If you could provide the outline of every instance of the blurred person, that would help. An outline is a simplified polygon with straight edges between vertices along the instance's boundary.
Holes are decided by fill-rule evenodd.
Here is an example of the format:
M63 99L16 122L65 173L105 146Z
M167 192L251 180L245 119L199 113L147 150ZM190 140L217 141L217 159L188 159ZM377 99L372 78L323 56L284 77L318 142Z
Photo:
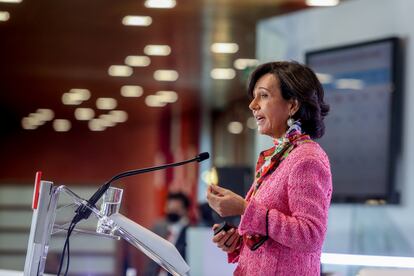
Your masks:
M173 243L183 258L186 259L186 232L189 225L189 219L188 215L190 206L190 200L184 193L176 192L167 194L167 199L165 207L165 217L157 222L156 223L151 230L158 235ZM150 276L170 275L156 263L151 260L145 271L145 275Z
M249 106L257 122L259 134L271 136L274 143L273 147L260 153L256 167L255 179L245 199L227 189L214 185L210 185L207 192L207 199L211 207L222 217L241 215L241 220L239 226L220 232L211 239L219 248L228 253L228 262L238 263L233 275L246 275L311 276L320 275L320 259L322 245L326 234L328 210L330 204L332 189L332 183L330 165L326 153L313 139L322 137L325 129L323 120L330 108L324 101L324 91L314 72L309 68L296 62L272 62L261 65L251 74L248 86L248 93L252 98ZM217 223L212 229L218 228Z

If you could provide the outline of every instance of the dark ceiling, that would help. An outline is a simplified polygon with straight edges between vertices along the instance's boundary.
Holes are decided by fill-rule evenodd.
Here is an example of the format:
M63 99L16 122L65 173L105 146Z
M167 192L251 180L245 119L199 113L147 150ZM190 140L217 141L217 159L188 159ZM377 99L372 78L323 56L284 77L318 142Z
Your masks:
M160 90L176 90L180 98L173 107L181 111L190 113L199 109L201 91L206 82L214 98L221 94L226 103L238 98L243 84L239 81L213 81L208 74L208 70L214 66L231 67L235 58L254 58L255 48L255 23L261 18L305 8L302 0L295 1L281 0L206 0L202 1L186 0L177 0L177 6L172 9L149 9L144 6L144 1L134 0L70 0L52 1L48 0L24 1L18 4L0 3L0 11L9 11L10 19L5 22L0 22L0 100L2 131L13 131L21 128L21 119L39 108L51 108L55 113L55 118L65 118L75 122L73 114L75 107L62 104L61 95L72 88L88 88L91 92L91 98L80 106L96 109L95 100L99 97L115 97L118 101L118 108L127 111L129 115L128 123L147 120L157 114L162 108L147 107L144 102L145 96ZM111 64L124 64L125 57L129 55L144 55L143 48L148 44L169 44L172 50L170 56L151 57L151 64L147 67L135 68L131 77L112 77L106 72ZM221 54L213 55L209 50L209 45L213 42L237 42L240 47L239 52L231 55ZM120 23L125 15L147 15L152 17L153 23L147 27L125 26ZM175 82L158 82L153 79L153 72L157 69L173 69L178 71L179 79ZM141 85L145 94L139 98L125 98L120 95L121 85Z

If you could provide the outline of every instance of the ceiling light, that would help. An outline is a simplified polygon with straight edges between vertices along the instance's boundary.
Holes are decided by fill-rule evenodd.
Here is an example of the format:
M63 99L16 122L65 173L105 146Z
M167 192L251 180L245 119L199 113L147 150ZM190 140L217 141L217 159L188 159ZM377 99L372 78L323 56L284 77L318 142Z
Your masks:
M177 101L178 97L177 93L174 91L159 91L155 94L159 96L161 101L167 103L173 103Z
M240 134L243 130L243 126L240 122L234 121L229 123L227 128L230 133L235 134Z
M332 82L333 78L333 76L329 74L321 73L316 73L316 75L318 79L321 83L322 84L328 84Z
M306 0L306 5L311 6L335 6L339 4L339 0Z
M70 91L63 94L62 96L62 100L63 104L68 105L78 105L85 101L89 99L91 95L90 91L88 89L78 88L72 88L74 89L70 89Z
M234 67L239 70L243 70L249 67L254 67L258 65L259 63L260 62L256 59L236 59L234 62Z
M41 115L38 113L30 113L28 117L31 122L31 124L35 125L36 126L40 126L44 124L45 122L46 121L42 120Z
M8 12L4 11L0 11L0 21L5 21L9 20L10 16L10 14Z
M249 117L246 122L247 127L251 129L256 129L257 127L257 123L255 118L253 117Z
M159 56L167 56L171 53L171 49L170 46L166 45L148 45L144 47L144 52L146 55Z
M71 124L69 120L63 119L55 119L53 122L53 127L55 131L60 132L66 132L70 130L71 126Z
M131 85L126 85L121 87L121 95L125 97L138 97L142 96L143 92L143 88L141 86Z
M72 93L75 100L84 101L88 100L90 98L91 94L89 90L88 89L78 88L74 88L70 89L69 93Z
M128 113L122 110L113 110L109 112L109 116L110 115L112 116L112 120L117 123L122 123L127 121L128 117Z
M35 124L33 124L32 118L28 117L24 117L21 122L22 128L28 130L32 130L37 128L37 125Z
M94 116L95 114L93 109L91 108L76 108L75 111L75 118L78 120L91 120Z
M99 117L100 121L101 119L101 124L105 127L111 127L116 125L116 123L112 120L112 116L108 114L101 114Z
M69 93L68 92L63 94L61 99L63 104L68 105L77 105L81 104L82 101L75 95L77 94Z
M71 100L75 102L82 102L82 95L77 93L72 93L70 90L68 93Z
M148 8L174 8L176 5L176 0L146 0L144 5Z
M23 118L22 121L22 127L25 129L35 129L39 126L44 124L46 122L41 119L41 115L37 113L30 113L29 116Z
M123 25L132 26L147 26L151 25L152 21L152 18L149 16L134 16L128 15L130 16L126 16L122 19L122 23Z
M147 106L154 107L162 107L166 105L167 104L160 99L162 98L156 95L150 95L145 98L145 104L146 102Z
M89 121L88 126L91 131L102 131L106 129L106 128L103 124L103 122L99 119L93 119Z
M111 65L108 70L108 74L111 76L118 77L128 77L132 75L133 71L131 67L123 65Z
M233 79L236 75L236 73L234 69L230 68L216 68L211 70L210 74L213 79L221 79L226 80Z
M134 56L130 55L132 56L127 56L125 59L125 64L126 64L132 67L145 67L149 65L150 63L151 62L149 57L145 56Z
M236 53L239 49L239 48L238 44L234 43L213 43L211 46L211 51L215 53L229 53L227 54Z
M5 3L20 3L23 1L21 0L0 0L0 2Z
M153 75L154 79L158 81L175 81L178 79L179 75L177 71L173 70L156 70Z
M50 121L52 120L54 116L54 112L50 109L40 108L41 109L37 109L36 113L38 114L38 118L44 121Z
M117 104L117 103L116 99L112 98L98 98L96 101L96 105L98 109L105 110L110 110L116 108Z

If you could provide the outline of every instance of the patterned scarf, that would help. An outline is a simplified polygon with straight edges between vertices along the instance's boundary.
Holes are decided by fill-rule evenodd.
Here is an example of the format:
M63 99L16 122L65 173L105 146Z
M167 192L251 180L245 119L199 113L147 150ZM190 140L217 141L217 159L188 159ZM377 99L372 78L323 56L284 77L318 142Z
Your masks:
M287 131L284 137L273 140L275 146L260 153L256 166L255 181L254 189L252 193L248 195L247 200L254 196L266 177L272 173L284 159L286 159L290 152L297 146L303 143L310 142L312 141L308 135L302 133L300 121L296 121Z

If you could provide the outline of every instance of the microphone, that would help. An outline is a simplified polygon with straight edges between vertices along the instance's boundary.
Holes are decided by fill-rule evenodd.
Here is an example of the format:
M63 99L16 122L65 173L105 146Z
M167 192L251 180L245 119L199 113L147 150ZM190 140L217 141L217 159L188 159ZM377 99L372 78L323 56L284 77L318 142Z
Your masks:
M98 201L108 189L111 183L119 179L126 177L158 170L179 166L189 163L197 161L197 162L201 162L209 158L210 156L208 152L204 152L191 159L179 162L173 163L152 167L127 171L121 173L114 176L97 190L91 197L87 202L88 207L95 207L95 205ZM78 223L80 220L89 218L92 211L85 205L82 205L77 208L75 217L73 219L73 223Z

